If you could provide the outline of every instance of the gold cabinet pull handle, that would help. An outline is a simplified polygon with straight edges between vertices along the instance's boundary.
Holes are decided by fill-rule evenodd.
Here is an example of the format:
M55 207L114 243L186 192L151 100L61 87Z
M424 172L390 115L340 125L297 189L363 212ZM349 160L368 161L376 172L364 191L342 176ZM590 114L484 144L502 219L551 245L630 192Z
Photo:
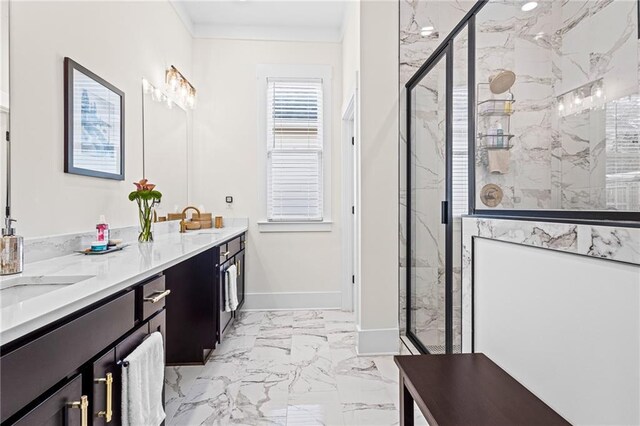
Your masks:
M112 419L113 410L112 409L113 380L113 376L112 373L107 373L105 378L96 379L96 383L105 383L106 387L106 411L99 411L97 414L98 417L104 417L106 422L109 423Z
M152 297L145 297L143 300L146 302L156 303L168 296L171 292L171 290L166 290Z
M227 251L223 253L222 252L221 256L225 256L225 257L229 255L230 253L230 251Z
M240 267L241 265L241 261L239 260L236 261L237 275L238 277L241 276L241 271Z
M81 426L88 426L88 405L89 407L88 398L86 395L82 395L80 401L75 401L68 404L72 408L77 408L81 410Z

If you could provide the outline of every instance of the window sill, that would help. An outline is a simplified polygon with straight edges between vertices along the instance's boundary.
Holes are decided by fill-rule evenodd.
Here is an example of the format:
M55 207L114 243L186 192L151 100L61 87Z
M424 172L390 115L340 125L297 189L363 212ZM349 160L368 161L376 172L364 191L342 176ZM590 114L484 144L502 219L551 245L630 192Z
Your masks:
M300 232L331 232L333 222L329 220L320 222L273 222L262 220L257 222L259 232L264 233Z

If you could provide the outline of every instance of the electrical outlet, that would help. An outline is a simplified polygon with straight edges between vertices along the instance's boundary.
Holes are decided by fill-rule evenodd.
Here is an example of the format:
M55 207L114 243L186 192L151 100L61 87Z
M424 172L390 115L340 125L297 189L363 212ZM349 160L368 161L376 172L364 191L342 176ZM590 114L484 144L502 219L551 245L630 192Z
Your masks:
M226 203L230 204L233 203L233 197L231 196L226 196Z

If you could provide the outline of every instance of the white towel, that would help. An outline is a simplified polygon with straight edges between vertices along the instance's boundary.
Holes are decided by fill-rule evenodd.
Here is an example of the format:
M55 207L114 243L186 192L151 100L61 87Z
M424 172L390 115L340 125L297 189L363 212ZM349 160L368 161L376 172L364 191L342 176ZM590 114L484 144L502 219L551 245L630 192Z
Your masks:
M122 368L122 426L156 426L161 424L166 416L163 407L164 359L164 352L162 335L158 332L154 332L141 343L123 362L128 366Z
M229 274L228 270L225 271L224 284L224 305L225 303L224 311L227 312L231 312L230 301L230 281Z
M509 169L510 159L510 151L503 149L496 149L494 150L488 150L488 168L490 173L495 174L504 174L508 173Z
M229 287L229 306L231 311L235 311L238 306L237 281L237 268L235 264L233 264L227 268L227 280Z

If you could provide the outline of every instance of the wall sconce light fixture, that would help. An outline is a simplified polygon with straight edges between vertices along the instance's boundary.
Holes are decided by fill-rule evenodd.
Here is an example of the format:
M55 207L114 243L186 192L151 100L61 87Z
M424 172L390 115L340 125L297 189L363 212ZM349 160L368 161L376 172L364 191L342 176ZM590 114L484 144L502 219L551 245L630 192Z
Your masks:
M587 110L603 106L606 101L603 80L599 79L561 94L557 96L557 109L560 117L575 114Z
M165 81L168 91L176 96L184 106L192 110L195 106L196 98L196 89L180 71L175 66L171 65L165 72Z

